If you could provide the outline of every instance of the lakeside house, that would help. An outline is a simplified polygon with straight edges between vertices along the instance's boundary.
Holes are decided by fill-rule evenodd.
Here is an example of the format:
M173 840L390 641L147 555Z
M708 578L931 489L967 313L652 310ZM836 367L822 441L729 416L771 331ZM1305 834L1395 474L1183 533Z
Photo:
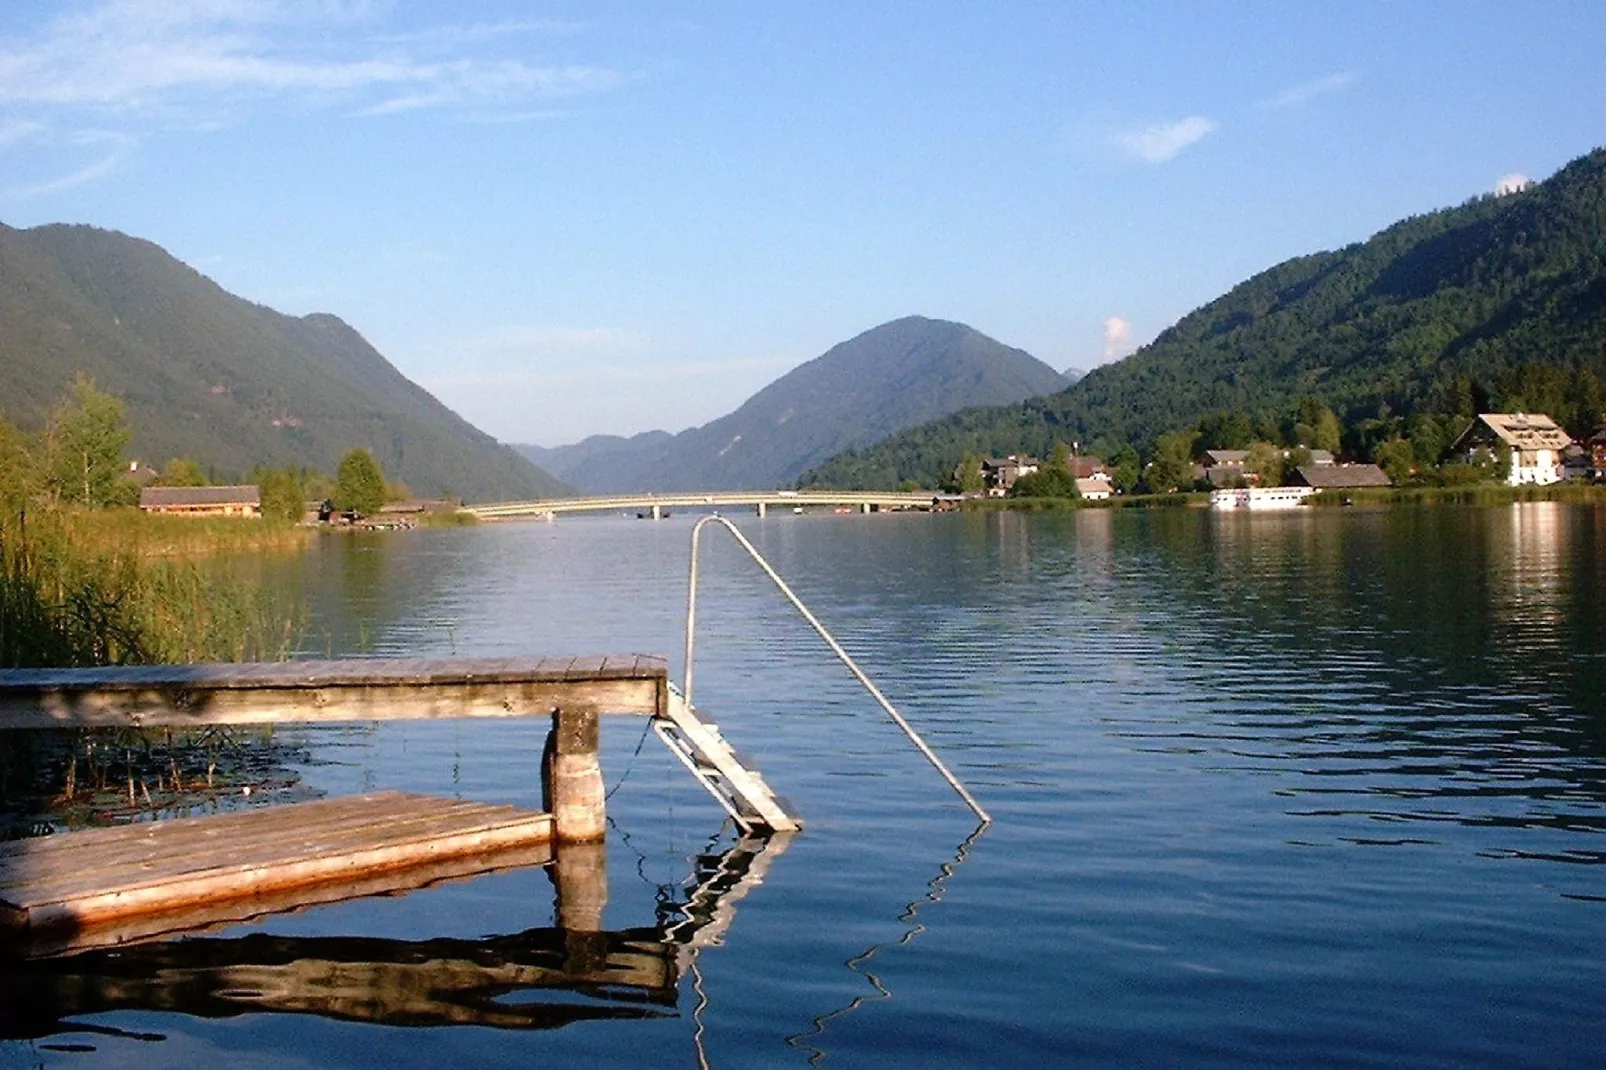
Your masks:
M1509 485L1536 484L1542 485L1560 482L1564 477L1562 454L1573 439L1545 414L1480 413L1471 426L1459 436L1451 446L1452 452L1465 458L1468 463L1474 463L1479 450L1490 450L1500 461L1510 461L1506 481Z
M1585 443L1588 456L1588 473L1591 478L1597 481L1606 480L1606 424L1597 429Z
M981 461L982 473L987 489L987 494L992 497L1003 497L1020 477L1036 473L1039 469L1040 461L1028 455L1012 455L1001 458L988 458Z
M189 487L146 486L141 489L139 507L143 512L198 517L232 517L261 518L260 488L254 484L229 486Z
M1113 490L1111 482L1108 475L1102 472L1095 475L1076 479L1076 486L1079 494L1083 499L1093 501L1107 499L1112 496Z
M1196 479L1204 480L1213 488L1231 488L1258 484L1258 475L1245 471L1244 467L1249 450L1210 449L1202 452L1196 459L1195 472ZM1331 451L1320 449L1308 449L1309 466L1327 466L1335 464L1335 457ZM1293 454L1293 449L1283 449L1282 453L1285 460Z
M1316 464L1299 466L1289 475L1288 484L1294 486L1302 486L1317 489L1353 489L1371 487L1387 487L1392 484L1387 474L1376 464L1353 463L1349 464Z

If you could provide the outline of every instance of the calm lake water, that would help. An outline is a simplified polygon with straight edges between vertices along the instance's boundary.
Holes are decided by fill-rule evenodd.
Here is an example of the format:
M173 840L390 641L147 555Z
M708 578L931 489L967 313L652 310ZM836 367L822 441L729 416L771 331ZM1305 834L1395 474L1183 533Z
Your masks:
M698 704L800 810L807 829L750 863L762 875L726 895L728 928L700 952L669 998L644 1002L623 991L534 989L496 996L507 1006L551 1005L550 1028L400 1027L305 1014L242 1013L179 991L167 1007L79 1014L35 1039L0 1041L0 1066L442 1067L507 1065L666 1066L1600 1066L1606 1053L1606 510L1526 503L1512 507L1310 511L1252 517L1193 511L740 517L739 524L997 819L979 838L969 812L723 533L706 531L696 682ZM269 566L310 593L305 655L489 655L630 652L669 653L678 679L690 524L679 515L662 523L593 519L318 540L303 560ZM692 884L735 842L722 813L638 720L615 716L602 725L609 808L607 929L667 931ZM385 786L537 807L543 724L461 721L292 731L295 791L337 794ZM448 937L459 947L554 925L552 882L537 868L264 919L202 946L249 957L250 939L369 938L377 948Z

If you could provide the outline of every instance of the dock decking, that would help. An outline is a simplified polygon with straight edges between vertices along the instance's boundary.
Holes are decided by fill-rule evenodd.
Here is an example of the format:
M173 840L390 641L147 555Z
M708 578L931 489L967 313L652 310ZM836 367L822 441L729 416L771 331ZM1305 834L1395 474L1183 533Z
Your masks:
M0 843L0 928L34 952L43 947L80 949L249 917L285 907L285 893L296 892L293 905L413 888L444 877L551 860L552 818L550 814L399 792L380 792L210 816L138 823Z

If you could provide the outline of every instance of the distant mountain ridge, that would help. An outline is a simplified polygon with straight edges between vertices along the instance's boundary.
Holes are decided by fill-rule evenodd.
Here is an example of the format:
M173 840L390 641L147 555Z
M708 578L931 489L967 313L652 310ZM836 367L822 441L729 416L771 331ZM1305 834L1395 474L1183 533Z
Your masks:
M515 447L574 486L598 493L710 489L752 489L790 486L803 471L846 449L869 444L899 430L971 405L1016 402L1066 385L1059 372L1021 350L1008 347L963 324L912 315L878 326L838 345L774 381L728 415L674 436L657 430L628 438L595 436L573 445L551 449Z
M924 482L942 477L967 453L1047 452L1056 439L1107 452L1126 443L1143 450L1158 434L1187 428L1223 410L1286 415L1304 395L1316 396L1348 422L1416 412L1438 403L1452 384L1468 380L1485 384L1527 364L1546 363L1606 378L1606 149L1597 149L1520 192L1483 196L1456 207L1408 218L1343 249L1298 257L1276 265L1189 314L1149 344L1121 361L1095 368L1068 389L1018 405L964 410L833 458L803 476L808 483L837 487L889 487L906 478Z
M27 429L40 427L74 375L82 371L125 400L136 455L159 467L169 457L186 457L234 476L258 465L307 465L332 473L345 450L358 445L371 449L390 479L406 482L415 493L479 500L547 496L569 492L559 481L461 418L399 372L356 331L334 315L287 316L233 295L149 241L94 227L60 224L20 230L0 225L0 413Z

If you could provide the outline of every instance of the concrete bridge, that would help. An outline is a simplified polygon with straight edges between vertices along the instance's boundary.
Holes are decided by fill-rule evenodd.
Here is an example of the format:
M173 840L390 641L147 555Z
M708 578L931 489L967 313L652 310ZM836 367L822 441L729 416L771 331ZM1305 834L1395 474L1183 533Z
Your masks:
M931 491L899 492L866 492L815 490L771 490L767 491L717 491L622 495L490 503L464 507L464 511L484 520L553 519L560 513L589 512L634 512L657 520L673 509L713 510L734 507L752 507L761 518L771 507L794 508L809 506L851 507L865 513L888 509L931 508L934 502L950 497Z

